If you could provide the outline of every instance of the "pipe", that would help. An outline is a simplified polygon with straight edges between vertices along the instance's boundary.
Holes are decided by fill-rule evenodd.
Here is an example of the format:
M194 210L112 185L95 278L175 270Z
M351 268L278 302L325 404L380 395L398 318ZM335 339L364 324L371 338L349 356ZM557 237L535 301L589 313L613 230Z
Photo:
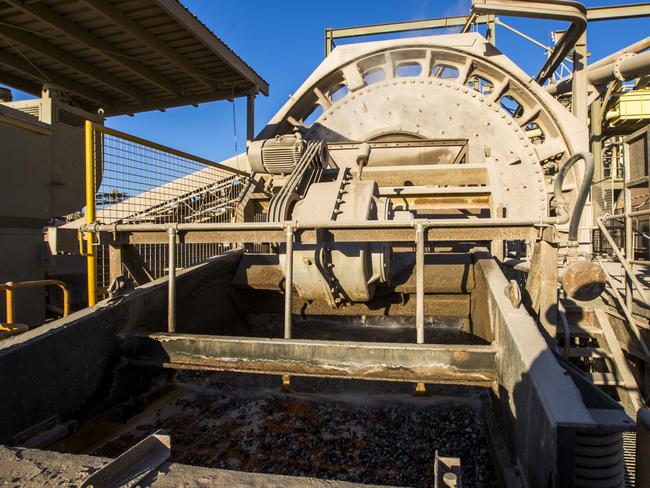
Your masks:
M11 282L9 282L7 287L5 291L6 295L6 324L13 324L15 319L14 315L15 303L13 287Z
M504 227L543 227L547 224L557 224L557 218L538 220L514 220L499 218L487 218L485 219L414 219L407 221L375 221L343 222L331 221L303 223L299 222L292 223L295 229L302 230L329 229L402 229L415 228L419 223L425 228L449 228ZM243 222L241 223L179 223L143 224L85 224L80 227L80 231L93 233L104 232L116 233L123 232L165 232L172 227L181 232L191 231L228 230L283 230L289 223L279 222Z
M38 280L19 282L8 282L0 285L0 291L5 291L6 295L6 322L10 324L14 322L15 318L15 311L14 290L22 288L31 288L43 286L55 286L61 289L63 297L63 312L62 316L65 317L69 315L70 304L69 291L68 287L65 282L53 279L46 279L44 280Z
M587 76L589 83L597 86L602 85L616 79L623 81L633 79L645 75L650 74L650 51L639 54L631 53L624 53L613 61L606 64L595 66L591 66L587 71ZM552 95L556 96L571 91L572 81L572 76L561 80L556 84L546 86L548 92Z
M637 54L644 51L650 47L650 36L645 38L618 51L607 56L595 62L589 66L590 69L594 69L605 65L610 64L618 59L625 54L630 53Z
M554 185L554 197L557 208L563 215L559 216L559 220L566 219L562 222L558 221L557 223L566 223L567 210L565 208L567 204L562 191L564 180L569 171L579 160L583 160L585 164L585 169L570 221L569 232L568 238L569 242L577 242L580 219L587 199L589 194L594 172L594 162L592 153L580 152L570 157L561 167Z
M590 301L595 299L603 293L607 282L605 273L601 265L588 261L579 260L571 263L567 266L558 270L557 280L569 298L576 299L580 301ZM531 267L531 262L512 258L503 261L504 265L517 271L525 273L530 273Z
M85 184L86 201L85 218L86 225L93 224L96 218L95 213L96 200L95 196L96 188L95 162L94 147L94 126L92 122L87 120L85 123ZM97 290L97 264L94 245L96 237L93 233L87 233L86 238L87 283L88 305L90 308L96 304Z
M591 83L595 85L601 85L615 79L623 81L632 79L650 73L650 50L640 54L628 53L619 58L615 61L606 65L589 70L589 78Z

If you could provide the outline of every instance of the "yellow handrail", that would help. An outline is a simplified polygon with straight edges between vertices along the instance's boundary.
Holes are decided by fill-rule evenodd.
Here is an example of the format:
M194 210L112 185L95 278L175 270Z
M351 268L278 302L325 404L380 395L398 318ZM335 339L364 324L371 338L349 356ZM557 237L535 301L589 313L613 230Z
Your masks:
M85 160L86 176L85 180L86 190L86 199L85 220L86 224L93 224L96 218L95 177L94 143L93 138L94 130L94 126L92 122L87 120L85 123ZM87 272L88 304L90 307L95 305L97 293L96 287L97 279L97 262L95 258L94 244L96 239L95 233L86 233L86 250Z
M14 290L22 288L30 288L44 286L57 286L63 291L63 317L69 315L69 290L67 285L63 281L51 279L44 280L39 280L19 282L8 282L0 285L0 291L4 291L6 295L6 324L13 324L15 319L15 307Z

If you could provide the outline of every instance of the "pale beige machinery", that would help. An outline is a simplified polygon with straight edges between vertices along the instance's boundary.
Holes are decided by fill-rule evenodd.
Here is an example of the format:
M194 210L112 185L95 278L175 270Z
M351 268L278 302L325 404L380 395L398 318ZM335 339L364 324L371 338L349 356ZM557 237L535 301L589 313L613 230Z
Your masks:
M267 212L268 221L294 220L300 223L336 222L360 224L375 221L409 222L414 219L478 219L502 219L558 225L561 241L568 240L568 219L558 217L557 205L575 207L584 166L571 164L563 178L561 203L553 200L553 191L565 162L588 149L587 129L546 91L478 34L461 34L341 46L328 56L276 115L249 148L249 161L254 172L270 174L265 184L273 193ZM391 276L391 247L383 244L321 244L294 247L293 278L300 296L307 300L323 300L331 304L372 301L376 287L389 284ZM495 244L494 251L503 255L503 243ZM582 243L588 242L589 234L582 233ZM281 250L280 269L285 269ZM403 271L396 266L395 275Z
M468 17L453 21L464 33L341 45L330 51L335 32L327 31L327 56L248 146L247 161L250 172L214 163L95 124L86 124L87 151L88 181L93 182L104 148L97 139L128 149L112 153L111 172L104 166L103 186L110 177L114 188L86 187L89 209L79 230L88 252L89 296L100 303L49 326L48 333L17 336L10 347L0 349L0 369L29 382L44 383L43 389L9 389L0 414L0 443L52 433L44 422L54 417L58 436L70 433L66 423L153 390L165 369L224 371L278 376L276 385L290 392L295 376L411 383L410 391L420 394L439 386L480 391L489 401L499 447L492 458L506 487L624 487L627 472L623 438L635 429L634 414L646 401L626 358L639 365L650 355L638 329L614 333L612 307L602 301L608 273L592 259L590 190L595 169L587 123L587 82L585 33L589 11L580 3L559 1L476 0ZM527 74L494 46L495 15L511 14L571 21L535 78ZM133 194L121 194L120 178L129 174L134 153L148 155L137 161L153 179L181 160L187 169ZM569 105L542 86L571 54L575 76ZM111 280L107 300L97 290L97 267ZM201 245L211 254L183 265L180 261ZM97 202L106 188L121 196L118 202ZM122 475L119 461L103 467L104 474ZM469 29L481 21L489 26L486 38ZM33 365L25 360L34 349L40 353ZM366 34L385 25L349 30ZM35 5L6 0L24 10ZM52 395L69 386L70 396ZM446 27L450 19L432 19Z

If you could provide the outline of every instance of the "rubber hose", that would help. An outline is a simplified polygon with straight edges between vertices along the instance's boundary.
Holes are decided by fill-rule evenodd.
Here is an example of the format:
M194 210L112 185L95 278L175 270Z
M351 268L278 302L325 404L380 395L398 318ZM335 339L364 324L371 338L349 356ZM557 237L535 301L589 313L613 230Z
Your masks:
M562 205L566 203L562 191L564 180L569 171L578 161L583 160L585 164L585 170L570 220L568 240L575 243L578 239L578 230L582 213L590 191L594 173L594 159L592 154L588 152L580 152L571 156L560 169L554 185L554 197L557 204Z

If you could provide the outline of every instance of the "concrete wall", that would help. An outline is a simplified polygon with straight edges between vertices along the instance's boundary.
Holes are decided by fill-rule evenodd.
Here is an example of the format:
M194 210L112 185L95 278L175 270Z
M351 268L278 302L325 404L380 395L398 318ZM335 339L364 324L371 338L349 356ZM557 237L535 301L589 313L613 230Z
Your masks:
M167 303L166 277L132 291L119 299L102 301L95 307L77 312L68 317L0 342L0 390L2 394L0 405L0 443L11 444L14 435L55 415L62 421L73 419L81 420L100 405L106 404L116 378L120 356L117 335L134 330L166 331ZM178 280L178 332L208 333L218 322L237 323L238 316L227 295L230 289L229 283L242 254L235 251L179 273ZM139 371L128 377L128 383L140 384Z
M43 261L43 234L41 228L6 228L0 227L0 282L38 280L44 278ZM15 322L32 326L40 324L45 320L45 306L44 289L40 287L29 289L20 289L15 291ZM4 322L6 315L4 292L0 297L0 322Z

